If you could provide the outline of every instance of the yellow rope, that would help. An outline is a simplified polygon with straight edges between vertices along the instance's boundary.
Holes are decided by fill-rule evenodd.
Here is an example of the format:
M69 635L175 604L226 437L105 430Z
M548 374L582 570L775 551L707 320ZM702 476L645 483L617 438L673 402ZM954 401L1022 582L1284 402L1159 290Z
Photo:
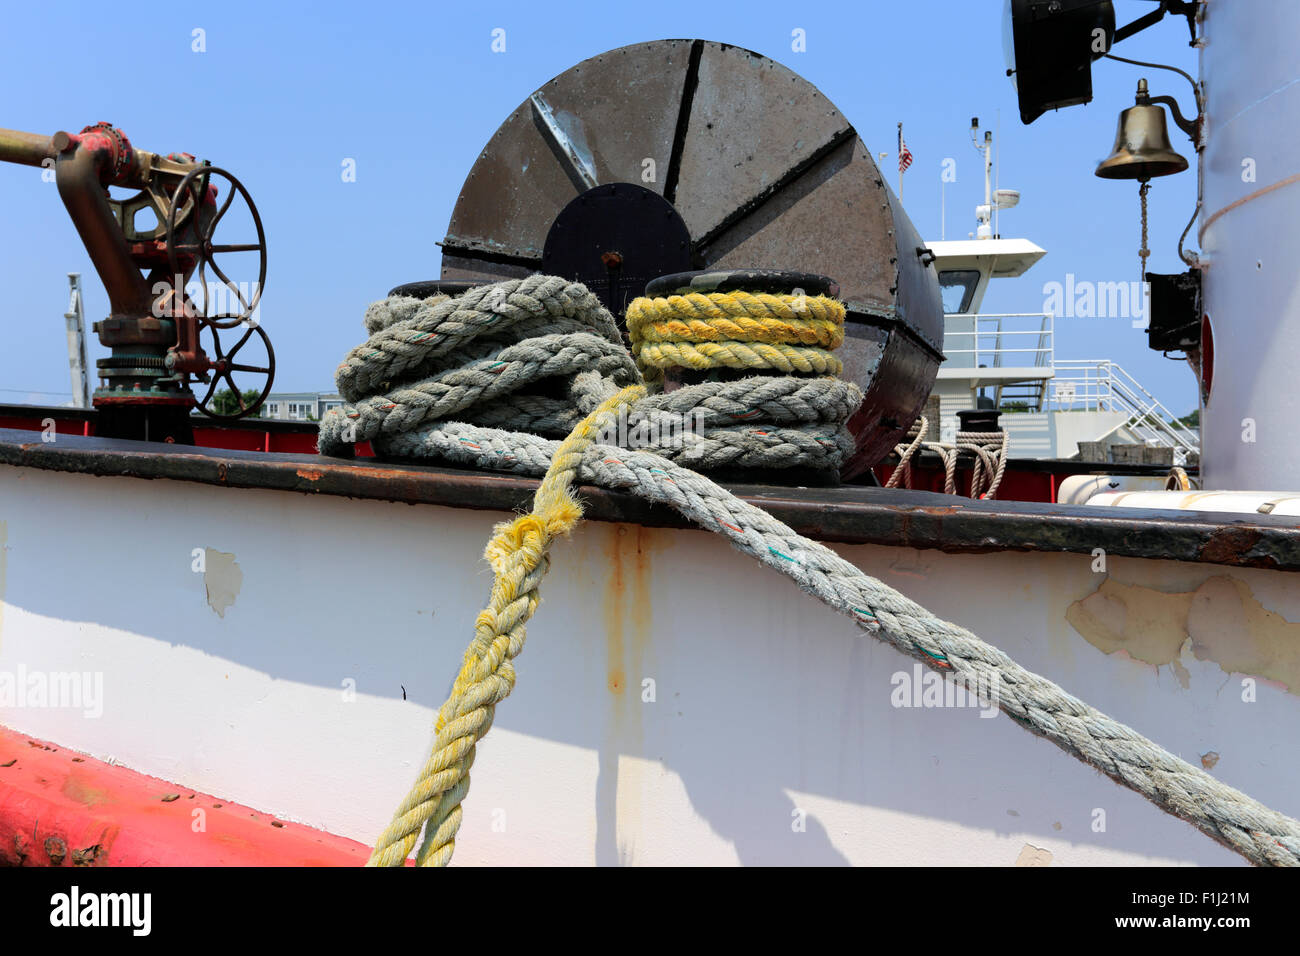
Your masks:
M843 364L829 352L843 342L844 305L826 296L785 295L740 292L691 293L658 298L637 298L627 307L626 320L634 356L648 379L661 377L664 368L744 368L819 375L840 375Z
M452 857L477 744L491 726L497 704L511 693L516 679L512 661L523 649L526 624L539 605L539 585L548 568L547 550L552 539L567 532L581 519L581 507L569 492L582 456L611 415L636 402L646 393L643 385L625 388L584 419L560 445L536 493L531 512L496 527L484 553L495 574L488 606L478 615L474 634L452 689L437 716L433 749L417 780L377 843L367 866L403 866L422 830L425 837L415 858L418 866L444 866ZM635 355L647 379L661 377L663 367L736 368L820 375L839 375L843 366L829 351L842 343L845 306L828 297L732 292L635 299L625 315Z
M465 653L463 665L436 720L434 747L414 786L379 839L367 866L402 866L427 820L427 831L417 857L417 866L444 866L450 861L462 816L461 803L466 794L477 741L486 734L492 723L496 704L510 694L516 680L512 660L523 649L526 624L540 602L539 585L548 567L547 549L554 538L568 533L580 519L583 511L570 490L583 455L609 418L641 398L646 390L640 385L624 388L589 415L562 442L536 492L531 512L496 527L484 553L495 574L488 606L477 617L474 637Z

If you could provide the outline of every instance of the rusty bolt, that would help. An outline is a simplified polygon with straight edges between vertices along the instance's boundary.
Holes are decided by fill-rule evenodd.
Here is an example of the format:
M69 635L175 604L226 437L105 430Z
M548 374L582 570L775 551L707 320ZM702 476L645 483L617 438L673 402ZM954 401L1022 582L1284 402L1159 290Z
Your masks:
M620 268L623 263L623 258L620 252L613 251L602 253L601 260L607 269L615 269Z
M44 849L50 861L53 866L60 866L67 855L67 846L64 840L57 836L51 836L44 841Z
M104 851L101 844L96 844L81 850L74 850L72 853L72 861L74 866L79 867L85 867L94 866Z

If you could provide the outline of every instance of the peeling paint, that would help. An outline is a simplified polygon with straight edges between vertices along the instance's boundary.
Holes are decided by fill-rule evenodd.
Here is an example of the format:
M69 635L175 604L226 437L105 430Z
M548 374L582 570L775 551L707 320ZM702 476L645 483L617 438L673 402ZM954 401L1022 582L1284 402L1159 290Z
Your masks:
M1213 769L1220 760L1220 755L1213 750L1201 755L1200 758L1203 768L1207 770Z
M205 548L204 578L207 602L220 617L224 618L225 611L234 604L242 585L243 573L235 559L235 555L210 548Z
M1133 659L1157 666L1170 666L1184 689L1188 688L1190 675L1179 659L1183 646L1188 640L1187 625L1192 593L1167 593L1138 585L1124 585L1108 577L1093 594L1070 605L1065 618L1084 638L1108 655L1123 650Z
M1054 856L1049 850L1025 844L1015 862L1015 867L1043 867L1050 866Z
M1137 585L1126 585L1108 577L1094 593L1068 607L1065 618L1083 638L1107 654L1123 651L1134 659L1157 666L1170 666L1183 688L1189 687L1190 675L1180 658L1186 649L1198 660L1216 662L1224 672L1254 675L1279 683L1294 694L1300 686L1300 622L1292 622L1262 606L1245 583L1222 575L1206 579L1194 591L1169 593Z
M1194 592L1189 619L1189 634L1192 640L1192 651L1197 659L1215 661L1225 672L1255 675L1280 682L1292 693L1300 692L1300 622L1291 622L1264 607L1254 596L1247 585L1235 579L1220 576L1210 578Z

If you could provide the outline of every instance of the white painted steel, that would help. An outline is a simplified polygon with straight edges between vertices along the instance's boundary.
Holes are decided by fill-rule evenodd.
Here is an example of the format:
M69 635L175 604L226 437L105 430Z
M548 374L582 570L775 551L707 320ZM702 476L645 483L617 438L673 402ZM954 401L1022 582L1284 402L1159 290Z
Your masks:
M1144 491L1104 492L1086 500L1088 505L1151 508L1170 510L1189 510L1224 513L1252 513L1300 516L1300 494L1291 495L1259 491L1181 491L1148 490Z
M1149 492L1162 490L1167 479L1163 476L1127 475L1072 475L1062 479L1057 490L1057 503L1074 505L1106 503L1101 500L1107 497L1131 496L1136 492ZM1148 505L1148 507L1169 507L1156 505Z
M938 377L945 379L969 379L972 387L1023 380L1050 378L1053 374L1054 342L1054 319L1050 313L951 313L946 315L943 348L947 361L939 368Z
M895 708L893 675L911 675L914 664L706 533L589 522L557 546L511 695L478 753L456 858L460 864L1013 864L1027 845L1047 849L1059 864L1242 863L1241 859L999 715L982 719L979 708ZM0 610L0 670L102 672L104 712L97 719L69 709L23 707L0 710L0 723L130 767L359 840L373 841L410 783L429 746L433 712L448 690L491 579L479 555L498 513L6 468L0 470L5 565ZM1091 555L996 553L969 556L852 545L840 553L936 612L970 627L1022 663L1193 762L1210 750L1222 755L1215 774L1282 812L1300 816L1300 772L1291 743L1300 731L1300 699L1261 680L1256 703L1242 703L1235 678L1184 650L1188 689L1170 672L1088 644L1065 619L1066 608L1110 579L1167 591L1190 591L1216 576L1243 582L1262 604L1291 621L1300 620L1300 592L1290 574L1111 557L1103 575ZM218 617L192 564L194 549L231 553L244 577L232 604ZM1094 831L1097 810L1105 810L1105 832Z
M1203 414L1203 475L1207 489L1264 488L1300 491L1300 444L1295 433L1300 416L1300 391L1293 387L1300 330L1300 182L1285 185L1228 210L1229 205L1300 173L1300 65L1295 50L1300 31L1300 2L1228 2L1213 0L1206 7L1201 73L1206 83L1207 145L1204 158L1203 248L1209 257L1204 276L1205 303L1213 329L1214 367L1212 391Z

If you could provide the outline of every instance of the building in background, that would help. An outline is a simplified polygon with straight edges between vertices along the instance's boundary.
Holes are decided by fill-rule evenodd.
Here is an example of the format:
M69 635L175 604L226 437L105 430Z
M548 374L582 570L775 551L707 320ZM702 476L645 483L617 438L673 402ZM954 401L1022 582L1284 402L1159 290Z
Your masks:
M303 393L283 392L274 392L267 396L259 417L273 419L307 421L319 421L328 409L341 406L344 402L338 393L307 392Z

